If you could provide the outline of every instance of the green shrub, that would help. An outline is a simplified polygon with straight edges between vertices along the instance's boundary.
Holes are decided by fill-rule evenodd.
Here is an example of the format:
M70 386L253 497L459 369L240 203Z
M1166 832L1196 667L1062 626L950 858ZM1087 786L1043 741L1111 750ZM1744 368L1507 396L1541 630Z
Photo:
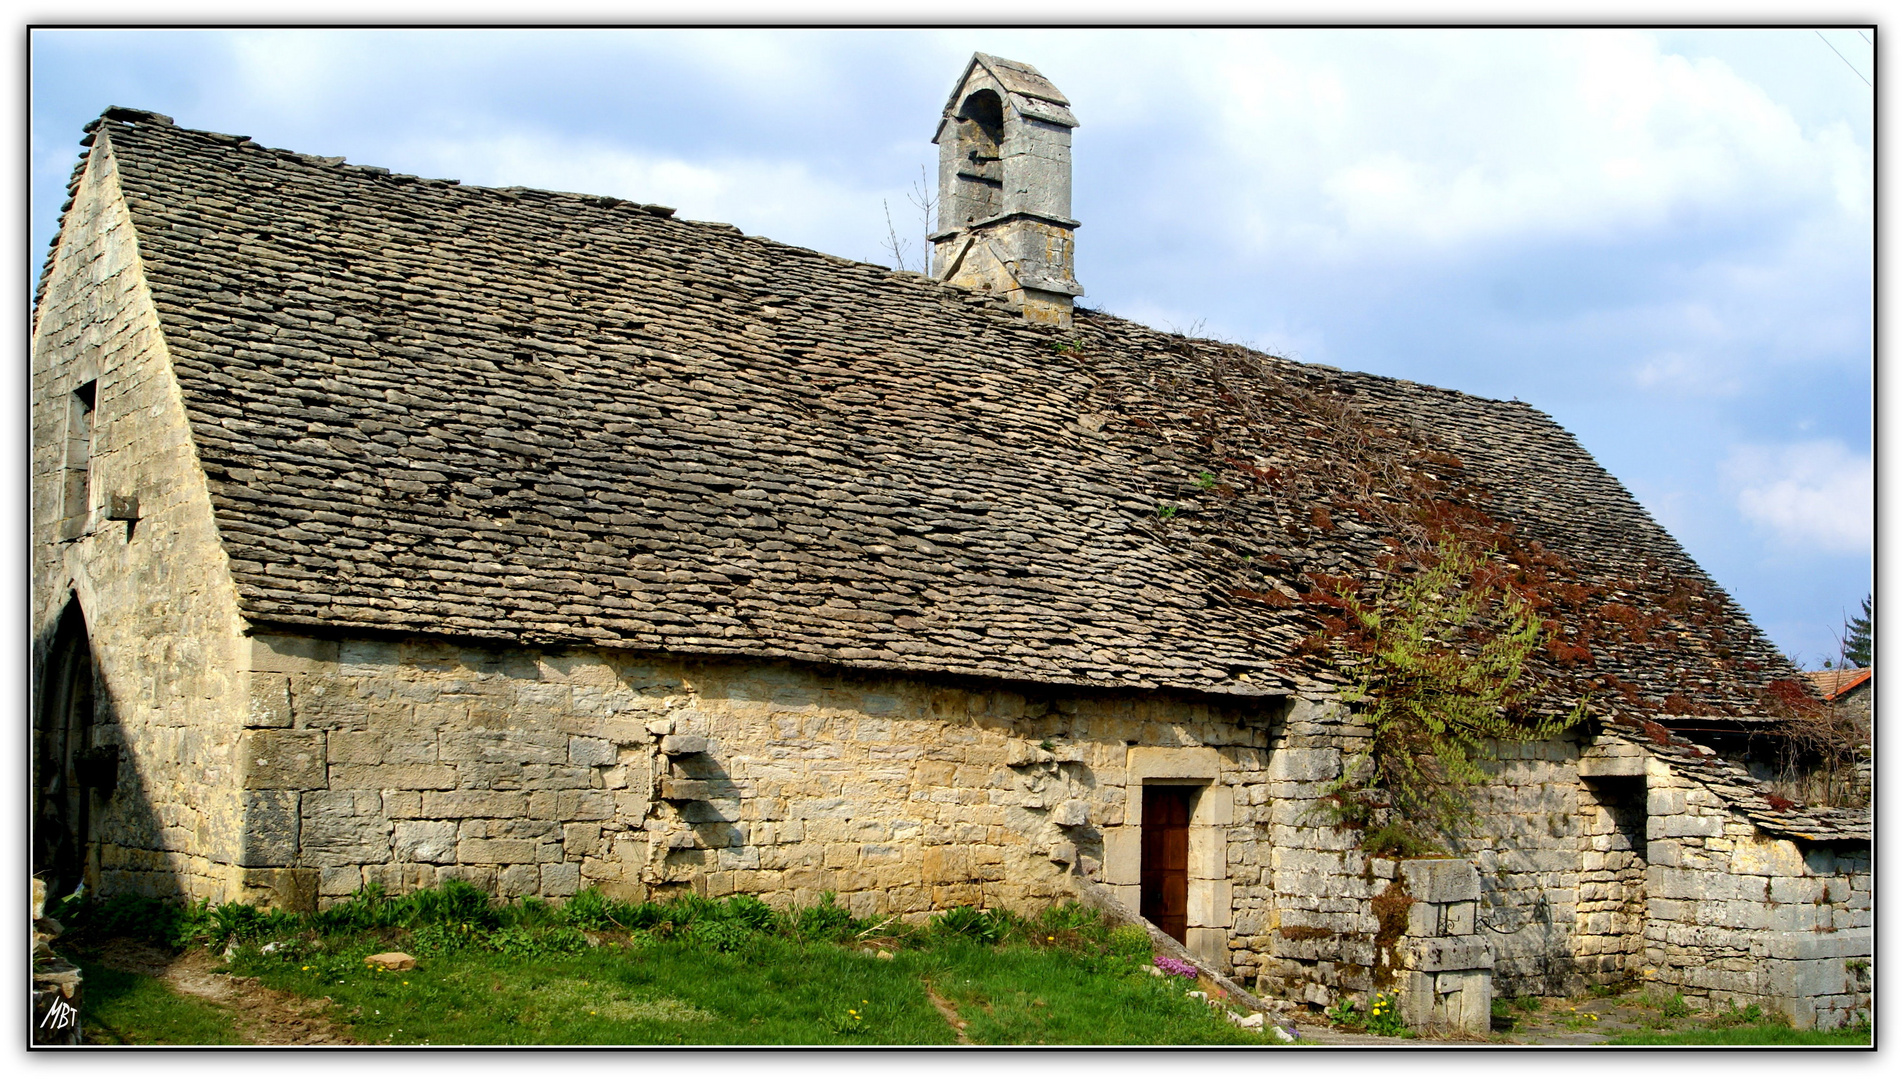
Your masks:
M1142 963L1149 963L1153 954L1152 943L1148 933L1138 926L1126 924L1117 926L1110 931L1107 941L1109 949L1114 955Z
M774 932L781 927L781 916L768 905L753 895L737 894L728 899L723 914L724 918L756 932Z
M1074 900L1046 908L1036 919L1037 928L1048 931L1064 931L1085 932L1102 930L1104 922L1102 914Z
M1014 928L1014 921L1010 913L1000 909L976 909L962 906L935 916L929 921L932 931L938 934L967 937L984 944L996 944L1005 939Z
M561 918L571 926L589 930L603 930L622 927L623 923L617 917L616 908L629 905L619 905L609 900L597 889L589 888L580 891L571 896L561 909Z
M1718 1013L1713 1022L1713 1027L1722 1028L1768 1024L1776 1026L1786 1023L1782 1017L1765 1015L1757 1003L1753 1003L1741 1008L1733 1001L1728 1001L1726 1006Z
M534 929L520 925L510 925L491 931L482 942L487 948L513 958L525 959L576 954L587 948L587 941L581 932L571 927L561 926L543 929Z
M411 933L411 947L417 955L425 957L440 957L453 955L464 950L481 946L483 932L467 924L445 923L430 923L415 928Z
M810 907L795 909L791 914L791 922L797 935L804 939L819 941L834 941L851 933L854 925L854 920L848 911L836 905L834 892L823 893L818 904Z
M1402 1020L1399 1009L1392 994L1383 993L1375 996L1370 1002L1365 1024L1367 1032L1377 1035L1396 1037L1408 1036L1410 1032Z

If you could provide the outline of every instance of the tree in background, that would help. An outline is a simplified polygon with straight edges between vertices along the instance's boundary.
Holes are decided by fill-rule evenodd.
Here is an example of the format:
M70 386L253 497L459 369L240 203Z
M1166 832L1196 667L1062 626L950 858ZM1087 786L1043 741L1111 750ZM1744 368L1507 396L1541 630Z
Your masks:
M1861 605L1861 616L1847 619L1841 639L1841 666L1858 667L1872 666L1872 596L1868 593Z

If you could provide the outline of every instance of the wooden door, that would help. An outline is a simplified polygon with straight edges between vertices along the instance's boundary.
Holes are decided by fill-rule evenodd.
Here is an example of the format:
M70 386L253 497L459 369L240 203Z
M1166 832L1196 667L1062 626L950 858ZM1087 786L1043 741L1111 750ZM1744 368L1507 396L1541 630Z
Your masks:
M1197 788L1189 785L1148 785L1144 785L1141 831L1141 915L1180 942L1186 938L1187 905L1188 837L1191 806Z

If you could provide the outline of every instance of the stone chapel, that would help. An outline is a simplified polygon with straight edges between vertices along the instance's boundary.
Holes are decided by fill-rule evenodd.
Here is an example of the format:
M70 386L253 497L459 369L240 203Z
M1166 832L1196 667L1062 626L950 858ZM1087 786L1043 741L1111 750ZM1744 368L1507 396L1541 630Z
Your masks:
M273 147L116 106L89 124L32 316L33 866L55 887L319 907L373 882L400 891L462 877L506 896L745 894L918 919L958 905L1033 908L1088 893L1146 920L1209 968L1269 998L1316 1005L1381 986L1401 987L1416 1019L1485 1029L1489 998L1638 980L1692 997L1764 1002L1803 1025L1837 1025L1869 1009L1872 923L1869 812L1795 804L1752 777L1743 750L1815 696L1747 616L1568 434L1533 406L1288 360L1162 331L1079 306L1071 206L1072 103L1031 65L974 54L938 118L940 214L929 275L897 273L614 197L457 184ZM1535 598L1548 636L1529 669L1558 712L1585 705L1585 720L1553 738L1505 747L1477 795L1474 833L1435 859L1386 858L1314 813L1375 737L1354 702L1341 599L1403 574L1422 536L1485 536L1490 567Z

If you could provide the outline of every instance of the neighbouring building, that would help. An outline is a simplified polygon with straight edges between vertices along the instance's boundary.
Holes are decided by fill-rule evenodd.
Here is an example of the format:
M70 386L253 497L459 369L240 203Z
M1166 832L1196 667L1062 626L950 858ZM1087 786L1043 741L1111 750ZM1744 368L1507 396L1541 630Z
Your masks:
M1042 906L1096 883L1222 971L1274 998L1313 1004L1395 986L1416 1020L1485 1027L1489 998L1638 980L1696 1000L1758 1001L1805 1024L1835 1025L1869 1008L1872 921L1869 812L1794 805L1706 746L1702 731L1765 732L1816 696L1745 615L1573 438L1533 406L1297 363L1075 307L1069 102L1031 67L978 54L960 79L939 126L941 213L932 277L831 257L612 197L464 186L265 146L121 107L91 123L35 305L31 380L36 872L103 890L324 906L371 882L399 890L465 877L507 895L738 893L921 918L954 905ZM1550 637L1531 667L1561 711L1585 698L1590 718L1560 737L1507 748L1480 793L1476 834L1446 859L1377 859L1313 812L1374 735L1351 706L1339 597L1405 574L1411 544L1448 532L1488 538L1492 567L1537 599Z

